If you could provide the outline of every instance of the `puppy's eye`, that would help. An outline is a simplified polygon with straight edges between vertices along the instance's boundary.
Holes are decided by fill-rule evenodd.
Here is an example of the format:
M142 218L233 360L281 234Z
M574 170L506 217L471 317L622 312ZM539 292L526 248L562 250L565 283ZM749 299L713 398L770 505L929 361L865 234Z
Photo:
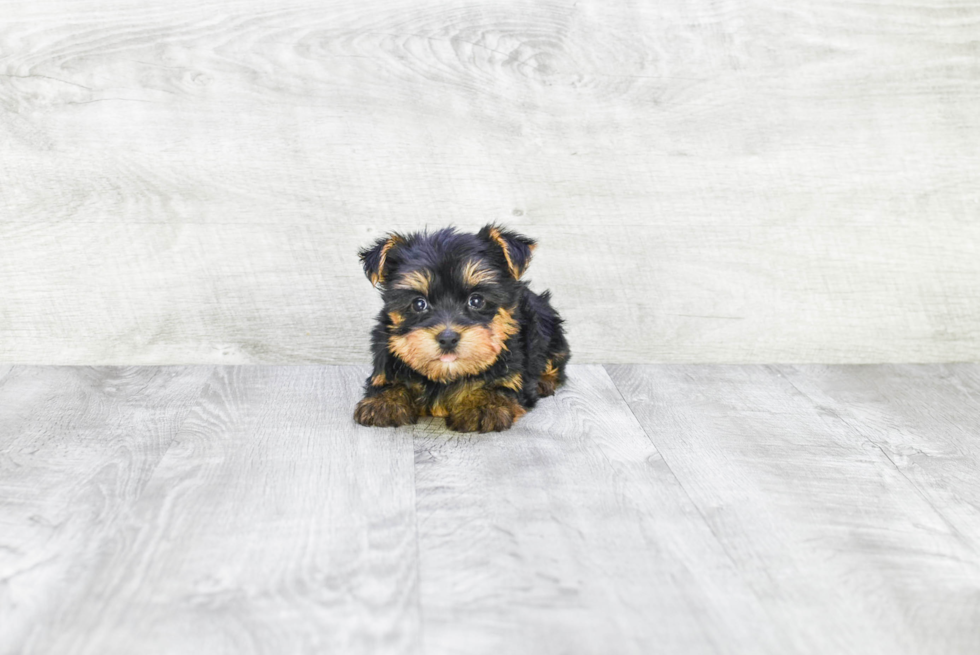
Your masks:
M412 307L415 312L422 312L426 310L428 306L427 301L422 297L416 297L412 302Z
M475 293L469 296L468 303L469 307L476 309L481 309L485 306L485 302L484 298L479 294Z

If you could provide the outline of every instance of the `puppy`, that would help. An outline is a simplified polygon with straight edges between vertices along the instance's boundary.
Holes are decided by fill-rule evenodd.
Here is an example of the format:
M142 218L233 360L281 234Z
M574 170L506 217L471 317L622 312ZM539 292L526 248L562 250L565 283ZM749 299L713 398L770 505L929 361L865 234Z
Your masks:
M448 428L462 432L507 430L542 397L549 396L565 381L565 370L570 354L559 315L550 304L550 293L535 294L522 279L536 244L530 239L491 223L475 234L461 233L450 227L431 233L389 234L359 253L367 277L382 293L384 305L372 334L373 370L365 385L365 396L357 405L353 418L365 426L397 426L415 423L419 416L444 417Z

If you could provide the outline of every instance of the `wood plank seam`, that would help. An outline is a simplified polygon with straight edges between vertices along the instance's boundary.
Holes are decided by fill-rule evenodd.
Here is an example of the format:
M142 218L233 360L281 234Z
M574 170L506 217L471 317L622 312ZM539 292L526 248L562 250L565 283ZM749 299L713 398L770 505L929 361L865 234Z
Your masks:
M419 515L420 506L419 499L417 447L419 425L414 425L412 429L412 449L413 457L412 472L413 476L412 487L415 498L413 498L415 530L414 529L416 579L415 600L417 608L418 618L417 628L418 632L418 646L420 655L428 652L425 645L425 633L426 623L421 590L422 585L421 554Z
M897 473L908 483L913 490L931 509L964 546L972 549L972 542L946 514L940 510L926 494L919 484L909 477L903 467L899 466L888 451L879 441L875 439L863 425L846 420L836 409L828 406L798 387L782 370L784 365L767 365L767 369L775 371L800 394L812 402L815 407L820 407L840 422L858 434L880 452Z
M605 364L600 367L604 374L610 381L635 422L662 458L666 467L681 489L692 507L697 511L700 518L738 575L740 579L747 583L749 582L744 576L738 563L732 555L724 541L720 537L711 523L705 515L699 503L694 500L684 483L675 472L663 451L654 440L643 424L635 414L632 406L626 398L622 390L609 373ZM768 604L761 603L762 609L772 621L776 621L775 617L771 613Z
M147 475L145 483L133 500L134 505L139 502L143 495L148 484L153 480L157 470L166 457L168 453L177 442L177 438L181 433L181 429L192 412L195 408L195 403L191 402L186 404L182 415L176 424L171 439ZM210 372L209 375L204 377L200 386L194 395L195 401L200 398L202 394L210 382ZM111 524L118 521L121 516L117 515ZM212 373L215 366L208 366Z

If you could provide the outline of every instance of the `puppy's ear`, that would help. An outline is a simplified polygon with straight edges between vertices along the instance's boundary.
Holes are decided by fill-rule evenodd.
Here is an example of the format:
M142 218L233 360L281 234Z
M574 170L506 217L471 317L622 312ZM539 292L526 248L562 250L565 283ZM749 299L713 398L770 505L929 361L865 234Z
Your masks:
M370 246L359 251L359 257L361 261L366 275L372 284L376 287L383 283L390 266L389 257L393 249L406 242L403 236L393 233L381 238Z
M502 253L506 266L512 277L519 280L529 265L533 251L537 245L534 240L503 228L494 224L489 224L480 230L477 236L490 243L492 249L499 249Z

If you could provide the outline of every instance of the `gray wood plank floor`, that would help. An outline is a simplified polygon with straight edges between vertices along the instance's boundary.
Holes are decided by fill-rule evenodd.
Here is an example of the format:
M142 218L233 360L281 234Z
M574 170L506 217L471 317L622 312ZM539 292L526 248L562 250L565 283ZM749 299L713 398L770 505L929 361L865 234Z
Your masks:
M510 433L456 436L435 419L400 429L365 429L349 420L365 370L361 367L166 367L104 368L0 366L0 654L229 653L977 653L980 639L980 364L863 366L620 365L571 367L571 383L528 415Z

